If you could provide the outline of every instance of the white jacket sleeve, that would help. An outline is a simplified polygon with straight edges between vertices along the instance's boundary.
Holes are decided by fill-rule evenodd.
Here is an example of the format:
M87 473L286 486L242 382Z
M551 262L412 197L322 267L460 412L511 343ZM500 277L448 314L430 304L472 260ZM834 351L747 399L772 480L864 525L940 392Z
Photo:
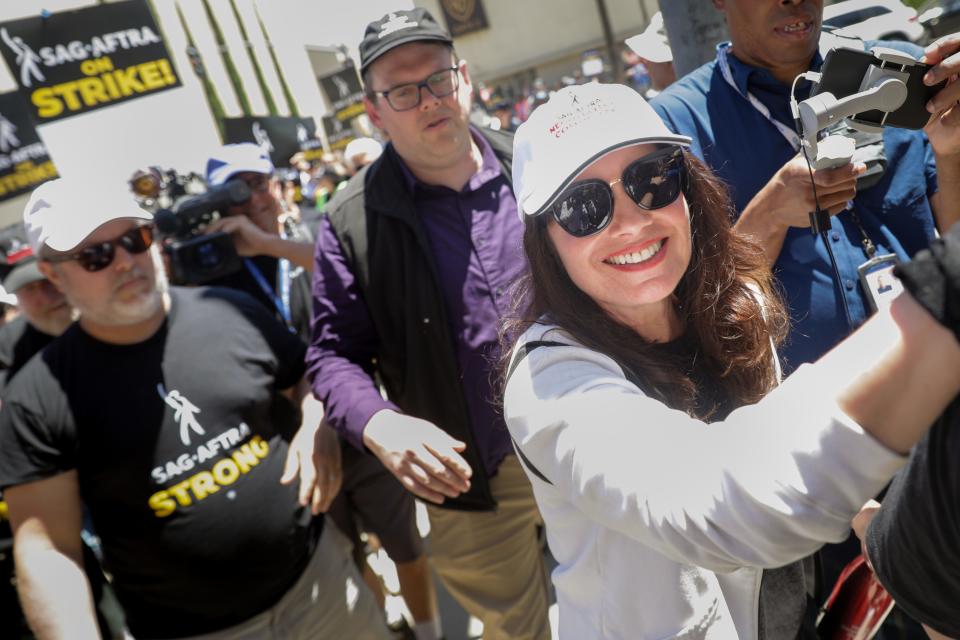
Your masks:
M742 566L777 567L810 554L825 542L839 542L847 536L853 514L885 484L906 459L882 446L839 410L834 400L835 390L818 387L815 367L804 366L757 405L739 408L724 421L708 425L647 396L625 378L619 366L608 357L577 345L535 349L516 367L506 388L504 406L508 427L521 452L552 484L530 477L542 494L569 501L588 518L633 538L679 562L695 564L714 571L730 571Z

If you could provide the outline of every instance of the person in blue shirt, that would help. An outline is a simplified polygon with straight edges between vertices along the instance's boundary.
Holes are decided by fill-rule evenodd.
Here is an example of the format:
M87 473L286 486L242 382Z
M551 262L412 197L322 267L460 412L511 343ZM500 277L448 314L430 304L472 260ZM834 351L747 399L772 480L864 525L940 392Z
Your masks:
M859 162L813 173L820 205L834 215L827 237L837 261L838 280L823 239L810 233L808 212L815 209L808 167L800 154L789 105L791 84L796 76L809 70L820 71L824 53L832 46L871 46L875 45L820 32L823 0L713 0L715 7L724 13L732 41L718 46L716 59L697 69L657 96L651 103L672 131L692 137L691 150L708 164L731 188L737 214L735 229L761 243L784 293L792 321L791 335L781 352L785 372L818 358L863 322L870 312L870 304L860 285L858 268L870 258L892 254L903 262L928 244L937 229L944 231L960 216L960 160L953 156L959 136L952 109L937 110L924 131L885 128L882 139L887 168L876 184L857 193L856 180L867 168ZM919 58L925 52L914 44L885 43ZM810 82L799 82L796 99L802 100L809 96Z

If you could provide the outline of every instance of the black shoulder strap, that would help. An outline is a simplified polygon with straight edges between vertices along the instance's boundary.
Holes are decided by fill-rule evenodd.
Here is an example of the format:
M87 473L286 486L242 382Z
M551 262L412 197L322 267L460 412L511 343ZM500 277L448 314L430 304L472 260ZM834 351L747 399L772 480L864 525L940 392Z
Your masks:
M554 484L528 459L520 448L517 442L511 437L512 444L516 452L524 465L528 468L530 472L542 481L550 485Z
M519 364L533 351L538 348L548 346L571 346L561 342L553 341L536 340L524 343L517 348L514 358L510 365L507 373L506 380L508 381Z
M508 382L517 367L533 350L541 347L564 346L571 346L564 343L553 341L536 340L525 343L518 347L508 370L506 378ZM519 446L515 439L511 438L514 448L524 465L529 469L531 473L544 482L548 484L553 484L525 455Z

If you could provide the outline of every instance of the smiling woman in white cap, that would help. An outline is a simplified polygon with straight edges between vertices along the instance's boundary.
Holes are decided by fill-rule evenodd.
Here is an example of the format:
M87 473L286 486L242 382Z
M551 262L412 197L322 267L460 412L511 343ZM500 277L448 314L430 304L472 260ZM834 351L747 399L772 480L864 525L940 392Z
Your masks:
M800 560L826 542L843 539L858 508L884 486L910 448L960 387L960 343L906 294L818 364L802 367L779 388L774 342L782 335L784 311L772 290L759 251L730 232L730 200L719 181L685 149L688 139L670 133L644 100L625 86L592 84L560 90L519 129L515 140L514 185L525 223L524 247L530 266L517 319L504 332L514 340L507 366L503 412L545 520L549 544L559 564L553 573L559 605L561 638L741 639L798 637L806 602Z

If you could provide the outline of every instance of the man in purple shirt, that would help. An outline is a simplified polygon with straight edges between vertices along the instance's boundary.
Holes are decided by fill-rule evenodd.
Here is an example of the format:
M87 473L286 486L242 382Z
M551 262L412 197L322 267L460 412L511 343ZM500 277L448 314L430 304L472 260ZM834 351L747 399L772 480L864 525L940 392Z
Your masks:
M472 88L466 63L457 59L450 36L424 9L392 12L367 26L360 50L367 113L392 140L378 160L361 171L332 201L318 231L314 285L313 341L306 358L314 392L326 405L328 421L356 447L372 451L408 490L427 502L431 523L432 562L447 587L470 613L484 621L484 638L549 638L547 577L535 529L541 521L528 482L513 452L506 428L494 403L494 365L499 356L497 330L500 319L509 309L509 288L523 272L522 230L510 181L512 135L471 128L468 123Z

